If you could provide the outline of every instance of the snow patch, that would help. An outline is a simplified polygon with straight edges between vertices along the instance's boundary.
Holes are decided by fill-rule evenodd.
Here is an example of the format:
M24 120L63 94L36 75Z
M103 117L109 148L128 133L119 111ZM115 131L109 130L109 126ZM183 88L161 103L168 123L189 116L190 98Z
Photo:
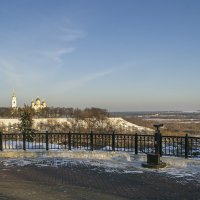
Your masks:
M109 173L128 173L139 174L147 172L156 173L174 178L178 181L183 183L188 182L194 182L200 185L200 160L180 158L174 157L162 157L161 160L167 163L167 167L160 169L150 169L144 168L140 165L146 161L146 154L136 155L132 153L116 152L104 152L94 151L90 152L86 151L42 151L38 152L30 151L6 151L0 153L0 160L4 167L2 170L15 166L19 166L34 165L38 167L45 167L49 166L53 167L68 166L82 166L89 167L93 170L101 171Z

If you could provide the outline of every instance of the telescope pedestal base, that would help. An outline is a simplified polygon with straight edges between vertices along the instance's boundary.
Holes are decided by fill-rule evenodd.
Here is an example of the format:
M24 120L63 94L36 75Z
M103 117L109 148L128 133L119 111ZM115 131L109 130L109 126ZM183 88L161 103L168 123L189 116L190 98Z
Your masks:
M165 163L161 161L160 160L160 154L147 154L147 163L142 163L142 166L146 168L152 168L157 169L166 167L166 163Z

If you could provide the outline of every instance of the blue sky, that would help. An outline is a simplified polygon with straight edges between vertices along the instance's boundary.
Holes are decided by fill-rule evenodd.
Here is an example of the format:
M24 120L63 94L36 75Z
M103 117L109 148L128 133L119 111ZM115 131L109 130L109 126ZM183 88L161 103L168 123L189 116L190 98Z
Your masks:
M167 110L200 110L200 24L200 0L167 0L87 0L0 0L0 106L9 106L12 92L15 89L20 107L38 96L42 99L46 99L48 106L78 107L83 108L92 106L106 108L110 111Z

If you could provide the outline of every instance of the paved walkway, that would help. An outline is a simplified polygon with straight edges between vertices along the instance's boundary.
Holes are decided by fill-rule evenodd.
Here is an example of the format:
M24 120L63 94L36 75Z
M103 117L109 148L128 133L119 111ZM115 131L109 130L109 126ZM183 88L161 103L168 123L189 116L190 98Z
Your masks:
M48 166L46 167L38 167L31 165L20 167L18 166L6 167L1 164L0 165L0 199L21 200L43 200L41 199L49 200L53 199L58 200L69 200L73 199L82 200L126 200L124 199L151 200L200 200L200 185L194 182L188 183L180 180L177 182L175 178L171 178L163 174L152 172L145 172L140 174L134 173L104 172L106 171L100 167L94 167L86 164L74 165L69 164L65 166L55 167Z

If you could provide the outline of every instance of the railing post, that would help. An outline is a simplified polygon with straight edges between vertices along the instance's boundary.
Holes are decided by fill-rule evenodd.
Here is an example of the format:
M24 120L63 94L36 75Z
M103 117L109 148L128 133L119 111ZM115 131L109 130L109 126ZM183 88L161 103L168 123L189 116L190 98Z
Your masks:
M23 137L23 149L25 152L26 148L26 133L24 132L22 133Z
M162 157L162 134L160 132L159 138L160 136L159 140L160 144L159 145L159 149L160 157Z
M189 145L188 134L186 134L185 137L185 158L188 158Z
M112 151L115 151L115 133L113 131L112 136Z
M90 139L91 147L91 151L93 151L93 132L91 130Z
M48 152L49 148L49 135L47 130L46 132L46 136L45 134L46 138L46 149Z
M3 145L2 132L0 132L0 151L3 151Z
M71 132L69 130L68 137L68 150L71 150Z
M135 153L137 156L138 152L138 134L136 132L135 137Z

